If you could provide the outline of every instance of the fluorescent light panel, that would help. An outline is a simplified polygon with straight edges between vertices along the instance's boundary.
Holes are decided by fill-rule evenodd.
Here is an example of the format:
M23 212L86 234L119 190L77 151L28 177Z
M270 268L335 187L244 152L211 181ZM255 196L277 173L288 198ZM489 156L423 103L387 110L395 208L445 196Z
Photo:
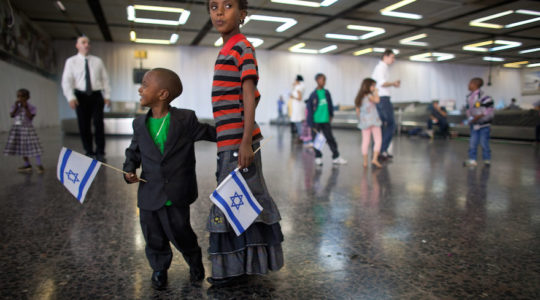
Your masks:
M175 33L171 34L171 36L168 40L164 39L145 39L137 38L136 32L132 30L131 32L130 30L130 40L133 42L138 43L153 44L157 44L168 45L177 43L178 39L179 39L179 35Z
M528 64L527 67L529 68L536 67L540 67L540 63L534 63L532 64Z
M421 39L427 37L427 33L423 33L418 35L399 40L400 44L416 46L428 46L428 43L426 42L418 42L415 40Z
M384 28L368 26L358 25L354 25L350 24L352 25L347 25L347 29L354 30L367 31L371 31L358 37L361 40L365 40L385 33L385 29Z
M304 42L293 45L289 49L290 52L298 53L313 54L322 54L330 52L337 49L337 45L331 45L323 48L319 50L313 49L309 49L303 48L307 45Z
M181 8L169 7L154 6L142 5L129 5L127 8L127 16L128 20L137 23L154 24L171 26L175 26L182 25L186 23L190 15L190 11ZM179 13L179 18L177 21L171 20L158 19L146 18L136 18L136 10L143 10L164 12Z
M62 2L60 1L56 1L56 4L59 9L63 12L67 11L66 10L66 9Z
M298 24L296 20L292 18L279 17L262 15L251 15L247 17L246 18L243 25L247 24L250 20L262 21L283 23L282 25L276 28L276 32L283 32L295 25Z
M467 45L463 46L462 49L467 51L486 52L493 52L502 50L510 48L522 46L520 45L523 43L519 42L502 40L489 40L491 41L486 41ZM483 47L481 46L491 45L494 44L498 44L503 46L499 46L490 48Z
M534 48L530 49L524 50L518 52L519 54L523 54L528 53L540 51L540 48Z
M410 60L415 61L429 62L436 61L442 61L449 60L455 58L455 55L449 53L431 52L410 56Z
M271 2L276 3L284 4L301 6L314 7L326 7L330 6L339 0L325 0L320 3L315 2L311 1L295 0L271 0Z
M509 10L491 15L473 20L469 22L470 27L471 26L498 29L507 28L511 28L519 26L538 21L540 21L540 12L529 10L524 10L520 9L515 11L513 10ZM498 24L494 23L484 23L486 21L502 17L513 13L520 14L538 16L534 18L505 25Z
M528 64L528 61L519 61L521 62L517 62L507 63L502 66L509 68L521 68L524 64Z
M417 19L422 19L422 16L418 14L406 13L394 11L395 10L399 8L414 2L417 0L404 0L384 8L380 10L381 14L386 16L411 19L419 20Z
M496 57L483 57L483 58L484 61L488 61L501 62L505 60L504 58Z
M353 52L354 57L355 56L358 56L366 54L373 52L379 53L383 53L386 49L386 48L375 47L373 48L367 48ZM401 52L397 49L392 49L393 53L396 55L397 55Z

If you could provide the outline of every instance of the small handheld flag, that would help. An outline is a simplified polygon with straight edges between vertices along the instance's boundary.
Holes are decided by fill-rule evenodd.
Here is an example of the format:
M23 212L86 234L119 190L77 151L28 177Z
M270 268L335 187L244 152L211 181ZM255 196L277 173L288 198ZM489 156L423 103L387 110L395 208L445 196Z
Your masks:
M263 209L251 192L247 184L237 168L229 174L210 196L210 200L224 213L229 223L234 230L237 236L241 235L253 222L261 212Z
M319 151L323 151L322 150L326 142L326 138L325 137L321 132L317 132L313 142L313 147Z
M90 186L101 165L99 161L86 156L79 153L63 147L59 156L57 168L57 176L60 181L72 195L76 197L78 201L82 204Z

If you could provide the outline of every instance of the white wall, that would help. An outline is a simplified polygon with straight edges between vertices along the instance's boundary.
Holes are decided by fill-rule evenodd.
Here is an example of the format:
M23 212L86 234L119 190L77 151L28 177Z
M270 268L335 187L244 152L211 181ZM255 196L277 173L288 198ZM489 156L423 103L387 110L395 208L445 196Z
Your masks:
M111 78L113 101L138 101L137 85L132 83L132 69L138 67L139 63L134 57L134 50L148 50L148 58L143 63L144 68L163 67L176 71L181 77L184 87L184 92L172 105L194 109L200 117L211 118L212 113L210 100L213 66L219 49L205 47L138 45L126 43L115 43L93 42L92 53L103 59ZM305 78L306 92L310 92L315 88L314 75L319 72L327 74L327 86L336 102L343 105L351 105L363 78L369 77L379 59L372 57L355 57L348 55L318 55L296 54L287 52L258 50L257 55L260 73L259 87L262 97L257 113L257 120L265 122L277 115L277 107L276 102L280 94L287 92L297 74L302 74ZM482 77L487 83L488 67L453 64L411 62L406 60L397 60L390 70L393 79L401 79L402 87L394 90L392 97L393 102L416 100L422 101L455 99L458 107L463 106L469 80L473 77ZM507 102L513 97L521 99L519 70L497 68L492 71L492 86L484 89L497 101L503 100ZM55 45L61 71L65 60L76 52L73 41L58 41ZM68 106L64 97L59 93L60 115L63 118L75 116Z
M12 123L9 113L13 104L16 99L16 93L18 89L25 88L29 90L31 95L30 102L37 107L37 114L33 121L34 127L38 128L43 127L58 125L59 121L57 91L57 82L48 78L42 76L34 72L29 71L8 63L4 61L0 61L0 89L2 92L0 103L0 131L8 131Z

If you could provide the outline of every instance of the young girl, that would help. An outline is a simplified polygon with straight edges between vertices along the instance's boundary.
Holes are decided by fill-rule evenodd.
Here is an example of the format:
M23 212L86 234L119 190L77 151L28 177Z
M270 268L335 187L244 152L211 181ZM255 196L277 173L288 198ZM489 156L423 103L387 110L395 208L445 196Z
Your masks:
M42 165L40 156L42 153L42 149L38 137L32 124L32 120L36 114L36 107L28 103L30 96L28 89L19 89L17 92L17 99L11 109L10 116L14 119L14 123L10 130L8 140L4 150L4 155L18 155L23 156L24 164L23 166L18 168L19 172L32 172L32 167L29 161L29 156L35 156L38 167L38 172L41 173L45 170Z
M213 275L207 279L211 284L217 286L229 283L236 277L246 274L265 274L271 271L280 269L283 265L283 253L281 245L283 238L279 222L281 218L278 209L268 191L262 174L261 152L254 153L262 139L261 131L255 121L255 111L260 95L256 87L259 77L254 48L239 30L247 15L247 0L209 0L207 3L212 23L222 36L224 44L219 53L215 64L212 91L212 103L217 135L218 156L216 177L219 185L237 166L243 170L242 174L254 196L264 209L250 227L238 237L228 223L223 213L214 204L211 208L206 228L210 231L209 252Z
M364 168L368 166L368 151L370 140L370 136L373 135L374 145L372 163L375 166L380 168L381 164L378 162L378 158L381 147L382 140L381 127L381 122L375 105L380 101L377 88L376 87L376 81L370 78L363 79L363 82L355 100L356 111L359 121L358 128L362 130L362 144L363 164Z

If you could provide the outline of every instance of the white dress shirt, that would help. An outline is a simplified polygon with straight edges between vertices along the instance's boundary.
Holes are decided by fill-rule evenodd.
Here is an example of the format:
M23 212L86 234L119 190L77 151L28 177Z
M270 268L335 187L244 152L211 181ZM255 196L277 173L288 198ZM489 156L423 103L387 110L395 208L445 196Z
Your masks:
M104 99L110 99L110 91L109 78L105 67L102 61L99 57L91 55L84 56L79 53L67 59L66 61L62 78L62 89L67 101L69 101L76 98L74 92L75 89L82 91L86 91L85 70L85 58L88 59L88 63L90 74L91 85L93 91L102 91Z
M298 100L299 97L305 97L304 92L305 88L303 82L298 82L300 83L296 84L291 93L291 99L292 103L291 106L292 110L290 120L292 122L300 122L304 120L305 118L305 114L306 106L302 98L299 102Z
M378 89L379 95L380 96L390 96L390 86L384 87L383 88L383 84L389 82L389 76L388 65L381 60L380 60L378 64L376 66L373 72L371 77L377 82L376 85Z

